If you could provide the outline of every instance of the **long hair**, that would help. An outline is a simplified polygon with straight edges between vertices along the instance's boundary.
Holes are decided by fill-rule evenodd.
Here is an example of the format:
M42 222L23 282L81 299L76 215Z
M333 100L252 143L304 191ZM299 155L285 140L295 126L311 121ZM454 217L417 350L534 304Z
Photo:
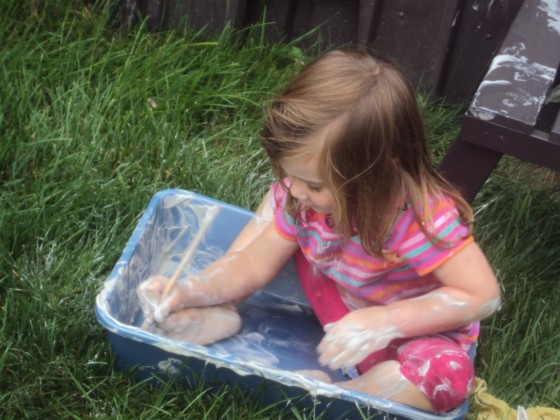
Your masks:
M286 87L282 94L273 100L268 107L262 134L262 144L271 160L274 172L279 179L286 177L281 164L288 159L319 155L319 175L333 196L334 206L331 222L336 231L346 237L358 235L365 250L371 254L384 255L383 242L406 198L423 230L434 243L442 242L431 233L432 215L429 202L445 194L454 200L463 223L471 227L472 211L467 202L434 168L430 158L424 125L413 88L396 66L387 60L364 51L352 50L338 50L329 52L308 64ZM289 195L288 209L294 217L298 210L296 201Z

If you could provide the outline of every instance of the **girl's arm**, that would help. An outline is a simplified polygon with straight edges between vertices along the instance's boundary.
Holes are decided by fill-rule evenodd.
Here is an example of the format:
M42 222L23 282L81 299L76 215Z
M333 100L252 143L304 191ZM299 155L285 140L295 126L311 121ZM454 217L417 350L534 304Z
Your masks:
M264 231L267 226L273 222L274 216L270 194L268 191L256 211L254 215L229 247L228 252L242 249L249 244Z
M479 246L475 243L471 243L433 272L443 286L423 296L395 303L387 307L389 314L403 335L407 337L449 331L482 319L490 315L498 309L500 302L500 290L495 276Z
M423 296L404 300L383 306L368 307L351 312L337 322L325 326L326 335L319 346L320 361L334 369L344 366L348 367L353 366L366 358L370 353L383 348L392 340L396 338L419 336L449 331L486 317L496 311L500 303L500 290L495 277L484 255L476 243L471 243L434 271L435 276L441 281L441 287Z
M182 309L186 307L197 307L217 305L242 299L270 282L298 248L297 242L288 240L279 235L271 219L258 221L254 218L241 232L226 254L198 273L185 281L177 283L168 296L161 302L157 311L157 318L163 320L168 314ZM157 301L161 301L161 294L165 287L167 279L160 276L152 279L144 285L145 291ZM268 194L257 212L256 217L262 217L261 210L266 209Z

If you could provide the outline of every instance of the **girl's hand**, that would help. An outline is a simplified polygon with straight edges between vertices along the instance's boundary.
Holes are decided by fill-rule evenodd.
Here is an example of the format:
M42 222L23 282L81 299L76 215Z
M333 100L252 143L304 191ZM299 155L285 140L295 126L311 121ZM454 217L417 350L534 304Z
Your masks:
M188 307L203 307L219 305L226 303L235 302L246 297L271 281L298 248L297 242L286 239L279 234L272 223L268 223L264 230L260 233L247 244L247 237L243 238L241 249L233 249L207 267L184 281L179 281L166 297L162 297L168 278L161 276L152 276L138 287L139 296L144 295L150 302L157 302L158 306L154 311L154 319L160 323L169 314Z
M396 327L390 323L388 312L385 308L377 306L360 309L349 313L338 321L324 326L325 335L318 347L319 361L322 365L328 365L330 369L350 368L361 362L370 354L384 348L394 339L403 336Z
M326 334L318 347L321 363L335 369L342 367L350 367L362 361L371 353L386 347L394 338L429 335L453 330L489 316L500 307L500 292L498 284L489 264L477 244L472 242L442 265L432 272L441 283L440 287L424 295L391 303L387 305L370 307L351 312L335 323L324 325Z
M150 277L138 286L137 293L146 320L150 320L141 327L169 338L176 339L199 345L206 345L233 335L241 328L241 318L233 305L222 305L202 307L188 307L189 300L194 301L187 293L192 289L177 283L167 296L163 297L169 278L158 275Z
M188 305L184 304L188 301L188 294L186 289L182 284L177 283L164 299L163 293L167 285L169 278L159 275L155 275L150 277L138 286L137 292L141 305L145 314L151 314L154 320L159 323L163 322L168 315L172 313L180 310Z

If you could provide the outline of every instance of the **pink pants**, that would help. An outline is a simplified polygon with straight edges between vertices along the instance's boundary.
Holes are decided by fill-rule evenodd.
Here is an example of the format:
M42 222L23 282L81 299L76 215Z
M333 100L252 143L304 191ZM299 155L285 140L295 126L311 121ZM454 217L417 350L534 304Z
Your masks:
M436 412L443 412L455 408L468 398L474 383L474 368L473 363L468 354L454 341L447 337L439 335L416 337L394 340L385 348L373 353L357 366L358 371L362 374L378 363L389 360L395 360L399 362L401 372L410 382L414 384L429 401ZM294 258L302 287L317 317L322 325L337 321L350 311L342 301L335 284L332 280L320 273L314 271L301 252L298 252Z

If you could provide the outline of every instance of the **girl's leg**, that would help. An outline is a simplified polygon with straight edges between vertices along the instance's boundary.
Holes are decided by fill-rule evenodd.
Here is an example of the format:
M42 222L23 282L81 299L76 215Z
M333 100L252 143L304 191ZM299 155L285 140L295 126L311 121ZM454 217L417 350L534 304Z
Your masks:
M440 412L448 411L456 407L468 398L474 384L474 368L473 363L466 352L461 349L458 344L442 336L434 336L409 340L399 345L394 352L393 360L387 360L376 365L354 380L339 383L338 385L406 404L426 410Z
M405 404L428 411L434 411L434 409L428 400L413 383L410 382L401 372L401 364L393 359L377 364L365 373L353 380L336 383L340 387L347 388L393 401Z
M337 383L337 385L406 404L429 411L443 412L454 408L467 399L474 383L474 366L467 353L454 342L444 337L435 336L403 341L398 339L386 348L372 354L357 366L361 376L353 380ZM298 252L295 256L295 262L302 287L319 321L324 325L336 321L349 312L342 300L334 283L320 272L314 271L303 255Z
M157 325L158 332L170 338L198 345L206 345L229 337L237 333L241 327L242 322L240 317L233 305L221 305L196 308L186 308L171 314L162 322Z

